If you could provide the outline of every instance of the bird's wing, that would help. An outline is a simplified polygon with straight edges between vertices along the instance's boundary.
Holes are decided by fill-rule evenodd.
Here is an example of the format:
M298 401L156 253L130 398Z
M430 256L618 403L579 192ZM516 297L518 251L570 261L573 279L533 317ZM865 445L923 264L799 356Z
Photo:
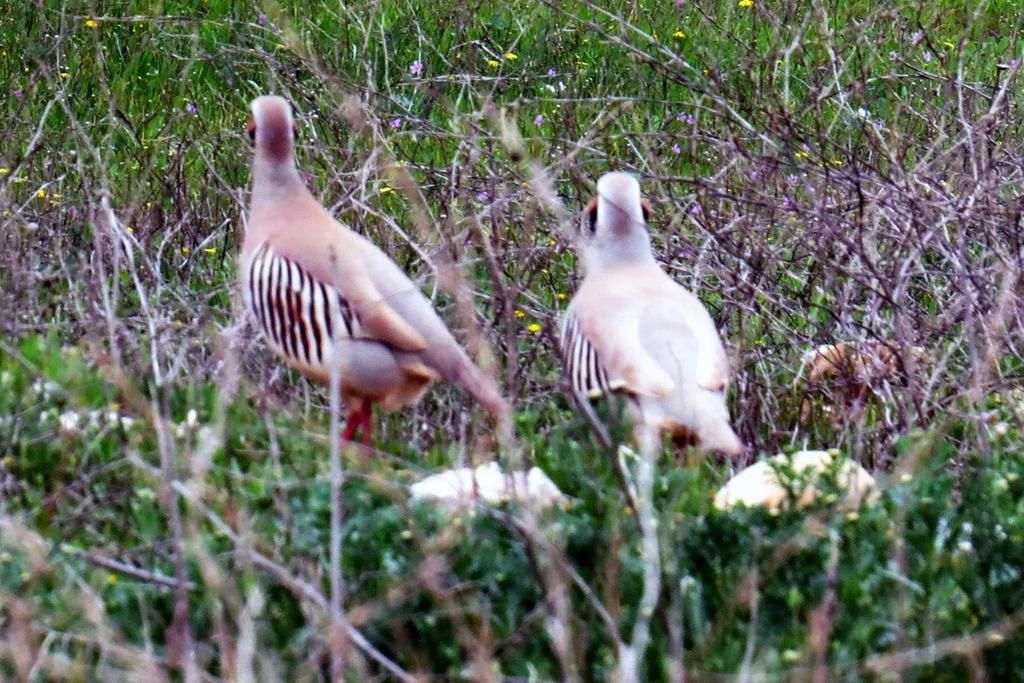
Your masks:
M657 397L668 395L674 389L674 383L666 371L646 350L641 340L639 319L628 310L604 308L589 304L589 300L576 298L563 319L561 347L564 366L575 391L588 396L596 396L610 390Z
M693 357L693 378L698 387L710 391L721 392L727 388L729 373L729 363L719 335L713 321L702 303L689 291L673 282L670 287L659 296L652 298L640 314L643 329L648 330L654 329L663 331L658 337L673 344L686 340L685 347Z
M309 231L289 231L286 239L274 239L270 246L278 255L295 263L312 278L333 288L349 306L358 322L359 337L376 340L402 351L423 351L428 346L424 336L391 307L387 298L374 283L361 256L364 246L361 239L337 224L331 219L328 225L322 227L311 221ZM414 287L410 280L409 287Z

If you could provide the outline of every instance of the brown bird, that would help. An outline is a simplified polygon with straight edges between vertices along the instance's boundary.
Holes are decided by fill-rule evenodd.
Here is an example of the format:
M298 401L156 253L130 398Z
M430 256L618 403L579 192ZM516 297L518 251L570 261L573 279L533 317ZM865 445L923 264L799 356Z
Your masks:
M310 193L298 175L294 156L296 131L289 103L277 96L262 96L252 101L248 134L254 146L252 198L240 261L241 282L247 304L272 350L288 364L312 380L326 384L330 381L333 353L337 350L342 398L346 408L347 422L343 437L350 441L361 427L363 443L371 443L372 405L391 411L416 402L433 383L441 379L459 384L502 423L508 422L512 411L493 381L469 359L422 293L398 266L375 245L337 222Z
M881 397L886 384L900 382L904 377L903 348L897 342L870 340L859 341L841 341L834 344L824 344L804 353L802 372L807 372L807 387L801 409L801 421L805 423L811 418L813 406L812 398L813 394L823 394L827 400L822 406L834 426L839 426L843 420L855 421L864 416L867 404L873 397ZM921 366L927 362L927 351L921 347L912 346L907 349L909 358Z
M731 428L725 401L729 369L726 355L713 321L699 300L665 274L654 258L647 229L650 207L641 197L639 181L624 173L608 173L598 181L598 194L586 210L589 229L584 248L585 276L562 321L561 350L565 372L575 393L592 398L612 391L629 395L637 442L643 444L646 427L671 435L672 439L731 454L741 453L744 447Z

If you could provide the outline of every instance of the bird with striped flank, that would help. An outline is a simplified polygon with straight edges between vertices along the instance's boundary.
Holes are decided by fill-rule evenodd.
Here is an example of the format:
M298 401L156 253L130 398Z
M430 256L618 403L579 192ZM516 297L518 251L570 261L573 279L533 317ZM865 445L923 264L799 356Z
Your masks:
M458 384L503 424L510 422L511 410L495 383L470 360L420 290L382 250L335 220L312 195L299 176L295 160L296 128L288 101L276 96L261 96L252 101L248 134L254 147L252 195L240 260L240 277L245 300L270 348L287 364L314 381L329 384L333 362L340 370L340 385L347 418L343 439L352 440L359 429L364 444L371 444L373 404L388 412L416 402L434 382L444 380Z
M583 255L586 274L561 323L561 352L564 369L574 393L585 398L595 398L610 392L627 394L637 444L651 444L667 433L679 445L693 445L737 456L744 447L730 426L725 398L729 377L729 363L713 321L699 300L667 275L653 257L647 226L651 206L641 197L639 181L627 174L615 171L599 178L597 195L587 207Z

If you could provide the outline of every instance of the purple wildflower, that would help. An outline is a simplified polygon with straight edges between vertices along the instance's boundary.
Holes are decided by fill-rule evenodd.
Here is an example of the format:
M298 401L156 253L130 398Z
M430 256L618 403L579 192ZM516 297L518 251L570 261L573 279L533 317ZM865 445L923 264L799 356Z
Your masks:
M892 61L894 61L898 59L898 53L894 51L890 51L888 54L888 58Z
M933 56L931 52L932 51L925 51L923 55L923 58L925 62L930 62Z
M694 260L697 256L697 252L692 249L688 247L681 247L676 253L676 257L682 259L689 260Z
M757 181L758 180L760 176L760 172L757 170L755 170L751 172L751 180Z
M791 207L795 206L795 201L792 197L788 195L784 197L783 202L786 207Z
M673 153L677 155L681 153L681 148L679 144L678 143L674 143L671 148Z
M696 125L696 120L694 116L685 112L682 112L676 115L676 120L682 123L686 123L690 125Z
M1015 69L1020 66L1020 59L1016 58L1015 58L1010 61L1009 65L1011 69Z
M543 115L539 114L533 119L533 124L538 127L542 125L544 121L544 119Z
M194 102L190 102L185 107L186 111L190 114L196 114L198 110L197 106Z
M13 92L14 97L18 99L21 99L24 95L24 93L22 89L18 89Z
M701 214L702 210L699 204L694 204L689 211L690 214L696 216Z
M424 67L420 60L416 60L411 64L410 69L410 73L415 76L419 76L422 74Z
M402 122L401 117L397 117L390 120L389 124L392 129L396 129L400 127Z
M487 202L490 196L488 192L485 190L479 192L476 197L477 200L481 202Z
M550 78L553 78L557 76L557 71L553 68L549 68L547 72L547 76Z
M792 174L787 177L787 181L790 185L794 185L798 184L799 180L798 176L794 174Z
M258 15L257 23L261 26L265 25L266 20L266 15L262 13Z
M922 40L923 36L920 31L915 31L911 37L911 46L915 46Z
M803 151L809 153L810 153L811 149L810 145L807 143L803 143L801 146Z

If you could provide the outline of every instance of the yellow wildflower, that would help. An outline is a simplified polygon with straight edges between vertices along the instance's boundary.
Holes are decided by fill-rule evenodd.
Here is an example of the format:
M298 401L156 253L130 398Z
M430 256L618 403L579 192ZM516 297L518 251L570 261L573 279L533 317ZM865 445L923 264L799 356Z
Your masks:
M98 26L98 22L93 19L90 19L85 22L85 26L89 28L95 28Z
M6 175L10 173L10 169L7 167L0 167L0 175Z
M108 575L107 580L108 584L112 586L117 584L118 580L117 576L112 574Z
M558 300L562 301L566 300L567 296L565 293L560 293L557 294L557 296Z
M190 248L187 246L183 246L181 250L184 255L188 255L190 252Z
M134 228L131 226L126 226L126 232L130 234L133 234L134 232Z
M840 167L844 166L844 161L840 159L834 159L832 162L833 166Z
M682 39L686 38L686 34L682 31L678 30L673 33L673 38L678 39Z
M62 71L60 74L62 78L67 79L70 77L70 73L66 71Z
M539 323L531 323L527 328L529 332L536 334L541 331L542 327Z
M944 41L943 44L946 48L951 49L955 49L956 45L953 43L949 41Z
M739 0L738 6L744 8L748 8L753 6L753 0Z
M46 197L47 193L45 189L41 189L37 191L36 196L41 199Z
M512 52L506 52L504 56L507 60L512 61L518 59L518 55Z
M204 253L208 254L209 255L215 255L217 251L216 248L213 247L203 248Z
M392 188L388 186L383 186L380 190L380 194L382 195L392 193L394 192L393 188Z
M514 317L518 319L521 319L525 317L525 313L521 310L515 310L514 313Z
M500 63L496 60L492 59L489 59L487 63L490 67L495 68L499 67Z

